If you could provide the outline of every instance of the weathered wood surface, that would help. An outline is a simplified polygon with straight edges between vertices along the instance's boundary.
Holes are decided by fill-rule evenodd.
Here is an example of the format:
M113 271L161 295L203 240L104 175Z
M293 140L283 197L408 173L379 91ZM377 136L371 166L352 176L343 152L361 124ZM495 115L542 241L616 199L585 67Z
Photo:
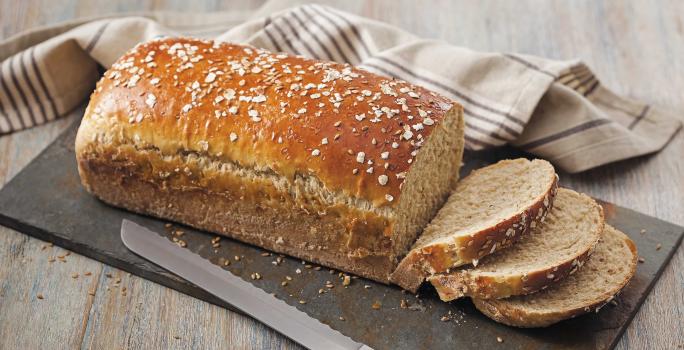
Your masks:
M75 254L64 257L66 261L49 262L50 258L66 254L60 247L44 247L45 243L0 226L0 348L219 348L300 348L295 344L252 319L206 303ZM427 37L439 38L478 50L519 52L558 58L580 57L592 67L605 84L617 92L684 112L684 23L684 3L677 1L564 1L542 2L533 0L515 1L377 1L369 2L336 0L323 2L346 10L382 20ZM662 153L606 166L577 175L561 174L561 184L613 202L684 226L684 133L680 132ZM209 11L253 8L260 5L260 1L243 2L239 1L129 1L118 3L110 1L29 0L0 2L0 38L6 38L25 29L74 18L120 12L156 10ZM684 249L680 248L617 348L684 348L681 332L684 326ZM73 117L16 134L0 137L0 183L5 183L78 116Z

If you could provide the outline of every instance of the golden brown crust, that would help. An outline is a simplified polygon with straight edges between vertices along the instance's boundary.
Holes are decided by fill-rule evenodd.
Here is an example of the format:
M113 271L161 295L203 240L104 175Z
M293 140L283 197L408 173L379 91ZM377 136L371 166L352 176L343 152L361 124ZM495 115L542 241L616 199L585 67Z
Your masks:
M562 310L556 310L552 312L530 312L514 307L510 307L505 303L505 299L498 300L494 299L472 299L475 307L487 316L498 322L511 326L525 328L546 327L564 320L576 317L591 312L597 312L605 305L613 299L625 286L630 281L636 270L638 255L637 249L633 241L623 233L611 227L607 229L616 230L622 237L622 239L632 253L629 263L630 270L625 279L618 285L597 295L593 301L583 306Z
M498 250L509 246L518 240L532 228L541 223L553 206L553 201L557 191L558 182L557 175L549 185L548 190L531 205L520 212L500 222L493 226L467 236L459 237L451 243L435 243L419 249L412 249L406 257L402 259L397 268L391 275L392 282L411 292L415 293L426 278L434 274L448 271L455 263L475 261Z
M458 271L453 271L447 274L438 274L427 278L437 291L442 301L449 301L466 296L481 299L497 299L506 298L511 296L531 294L547 288L579 270L589 258L598 241L604 226L604 215L601 205L594 204L599 213L601 224L597 231L589 234L595 234L597 239L591 245L587 245L580 254L557 265L553 265L525 274L512 274L504 277L498 276L488 276L484 274L472 274L466 269Z
M110 143L126 143L135 138L139 143L153 145L166 155L186 151L206 153L226 162L233 162L248 168L267 169L291 179L302 173L316 177L332 192L367 200L373 207L396 206L401 194L400 186L419 148L445 115L456 104L443 97L405 82L386 78L346 65L266 52L252 47L192 39L175 39L153 41L139 45L117 61L98 84L84 118L84 125L96 128L87 134L103 132L102 128L116 124L118 133L108 134ZM79 137L77 152L89 141Z

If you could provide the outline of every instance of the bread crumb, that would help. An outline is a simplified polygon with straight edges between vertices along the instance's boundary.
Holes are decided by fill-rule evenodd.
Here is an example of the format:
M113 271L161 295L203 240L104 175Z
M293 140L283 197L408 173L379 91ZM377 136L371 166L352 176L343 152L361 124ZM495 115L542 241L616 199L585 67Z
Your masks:
M377 310L379 310L381 308L382 304L381 305L380 301L376 301L371 305L372 309Z
M77 273L72 273L71 276L73 279L77 279L79 276L79 274Z
M343 281L343 286L349 286L351 284L351 280L350 276L346 275L345 274Z
M503 343L503 339L499 336L498 335L496 339L498 343Z
M38 293L36 296L38 299L43 300L44 298L43 294L42 293Z
M658 243L656 246L656 250L660 250L662 248L662 244Z

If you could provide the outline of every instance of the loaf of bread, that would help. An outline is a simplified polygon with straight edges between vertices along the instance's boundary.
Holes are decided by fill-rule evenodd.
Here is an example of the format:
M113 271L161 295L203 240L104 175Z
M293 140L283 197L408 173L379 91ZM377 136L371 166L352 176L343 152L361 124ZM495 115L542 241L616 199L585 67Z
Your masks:
M393 270L455 186L462 158L464 124L461 107L448 99L403 81L385 78L346 65L266 52L252 47L192 39L160 39L139 45L118 60L105 74L92 95L77 135L76 152L80 176L86 189L109 204L221 234L259 246L387 283Z

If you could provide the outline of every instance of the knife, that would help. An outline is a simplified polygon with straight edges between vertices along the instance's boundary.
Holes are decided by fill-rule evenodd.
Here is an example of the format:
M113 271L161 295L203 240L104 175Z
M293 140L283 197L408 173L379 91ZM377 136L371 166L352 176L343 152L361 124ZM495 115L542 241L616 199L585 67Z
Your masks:
M182 248L156 233L134 222L124 219L121 228L121 238L125 246L138 255L198 286L298 343L310 349L372 350L372 348L357 342L271 295L186 249Z

